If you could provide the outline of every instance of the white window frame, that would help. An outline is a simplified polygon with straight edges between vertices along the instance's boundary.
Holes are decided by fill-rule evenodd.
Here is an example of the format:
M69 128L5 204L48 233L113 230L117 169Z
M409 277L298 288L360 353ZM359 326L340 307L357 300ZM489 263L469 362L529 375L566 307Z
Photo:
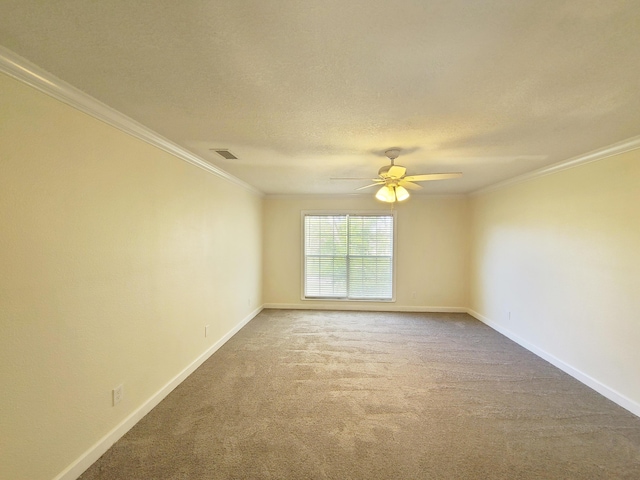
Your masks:
M363 211L323 210L319 211L313 210L302 210L301 215L301 301L326 302L341 302L392 303L396 302L396 282L397 230L397 218L396 211ZM305 297L306 267L306 258L305 215L318 216L341 216L345 215L356 216L393 216L393 237L392 260L392 295L390 299L383 299L367 298L363 299L337 298Z

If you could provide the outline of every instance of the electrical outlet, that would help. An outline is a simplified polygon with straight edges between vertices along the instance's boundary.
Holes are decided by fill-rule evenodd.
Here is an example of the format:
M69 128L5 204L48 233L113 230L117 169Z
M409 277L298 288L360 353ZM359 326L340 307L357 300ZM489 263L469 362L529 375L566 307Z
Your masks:
M119 403L120 403L124 396L123 385L121 384L116 387L112 390L112 394L113 406L114 406Z
M251 300L249 297L247 300L247 306L250 306L251 304Z
M204 332L204 336L207 337L209 332L209 327L211 326L207 325L206 324Z

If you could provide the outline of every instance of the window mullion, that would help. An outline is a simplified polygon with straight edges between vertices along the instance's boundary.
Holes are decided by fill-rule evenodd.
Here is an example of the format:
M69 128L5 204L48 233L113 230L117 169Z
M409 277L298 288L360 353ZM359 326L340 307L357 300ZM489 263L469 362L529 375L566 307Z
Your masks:
M347 232L346 239L347 244L346 247L346 270L347 287L346 291L347 295L346 294L347 299L351 299L351 293L350 270L350 224L349 219L350 217L347 213L346 218L346 234Z

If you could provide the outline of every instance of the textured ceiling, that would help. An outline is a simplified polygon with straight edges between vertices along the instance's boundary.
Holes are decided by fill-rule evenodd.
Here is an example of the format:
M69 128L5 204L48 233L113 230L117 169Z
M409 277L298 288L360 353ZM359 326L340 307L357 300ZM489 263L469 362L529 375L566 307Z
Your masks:
M404 149L397 163L407 166L409 174L462 170L463 178L424 184L426 193L466 193L497 182L640 134L640 3L636 0L517 1L343 0L270 1L258 0L146 0L62 1L0 0L0 44L268 194L349 192L369 182L334 180L330 177L372 177L387 161L382 152L391 146ZM239 159L227 161L209 149L229 148Z

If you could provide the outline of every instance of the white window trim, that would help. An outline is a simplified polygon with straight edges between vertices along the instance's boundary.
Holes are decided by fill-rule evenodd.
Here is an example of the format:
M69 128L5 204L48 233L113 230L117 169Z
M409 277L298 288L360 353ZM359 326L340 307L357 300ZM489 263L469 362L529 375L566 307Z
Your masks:
M396 282L397 228L397 218L396 211L380 210L365 211L357 210L303 210L301 213L300 230L301 234L300 238L301 242L301 300L308 302L345 302L356 303L360 302L369 303L396 303ZM305 223L304 219L306 215L326 215L381 216L393 216L393 247L392 270L392 295L391 299L359 299L337 298L309 298L305 297L306 262L305 253Z

